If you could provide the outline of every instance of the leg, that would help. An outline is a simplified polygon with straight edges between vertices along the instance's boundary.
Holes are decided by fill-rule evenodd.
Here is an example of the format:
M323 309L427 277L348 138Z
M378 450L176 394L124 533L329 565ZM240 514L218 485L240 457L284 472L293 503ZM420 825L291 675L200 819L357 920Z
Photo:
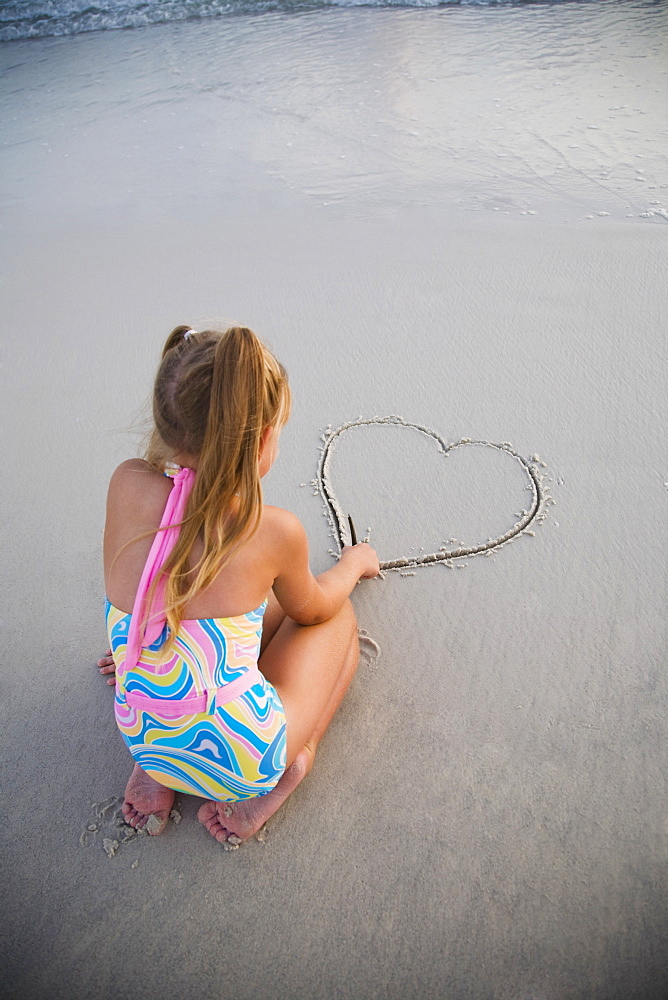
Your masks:
M125 799L122 809L125 822L138 829L148 827L151 835L158 835L166 826L175 796L174 791L162 785L141 769L139 765L135 765L125 791ZM269 645L285 617L272 592L269 597L268 606L265 613L263 626L262 651ZM99 661L98 666L106 666L108 658L112 662L109 650L109 655Z
M176 793L171 789L161 785L135 764L134 768L125 790L125 800L122 807L124 821L133 827L140 829L146 826L150 835L159 835L166 826Z
M206 802L199 810L198 817L216 839L237 844L253 835L280 806L311 769L317 746L343 697L357 668L359 653L356 622L349 600L331 620L315 626L300 626L286 617L259 662L263 673L275 686L283 702L287 723L287 769L275 789L265 796L234 803Z
M327 621L315 626L300 626L290 619L285 619L260 662L261 671L275 687L283 703L287 722L287 762L291 763L305 745L314 754L318 744L341 702L358 666L359 650L356 619L351 603L347 600L337 614Z

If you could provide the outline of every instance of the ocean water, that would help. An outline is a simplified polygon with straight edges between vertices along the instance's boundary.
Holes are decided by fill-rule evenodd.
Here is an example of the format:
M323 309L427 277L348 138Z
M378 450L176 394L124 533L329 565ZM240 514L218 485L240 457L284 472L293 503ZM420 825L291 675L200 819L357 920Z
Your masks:
M349 0L312 4L282 0L278 3L108 2L93 6L81 0L0 4L1 37L18 39L0 44L3 205L40 214L106 211L133 213L162 207L192 216L252 195L270 203L281 191L330 212L341 211L365 218L412 206L428 211L493 212L601 224L609 217L659 225L668 224L668 4L649 0L586 0L514 3L498 0L436 5L427 0L364 4ZM92 30L133 26L126 31Z
M376 8L434 8L450 6L488 6L523 3L567 3L573 0L206 0L148 0L109 0L92 3L88 0L12 0L0 4L0 41L27 38L64 35L106 29L131 28L190 19L216 18L232 14L255 14L273 11L291 12L329 8L371 7Z

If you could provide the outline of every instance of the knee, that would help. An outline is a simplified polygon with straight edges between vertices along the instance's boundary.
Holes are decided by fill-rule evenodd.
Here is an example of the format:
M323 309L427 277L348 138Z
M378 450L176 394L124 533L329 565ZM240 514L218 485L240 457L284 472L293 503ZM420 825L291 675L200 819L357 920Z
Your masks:
M287 769L290 773L292 777L298 777L300 780L308 775L313 767L317 746L316 742L307 741L298 753L292 763Z
M338 613L339 627L339 641L348 646L349 650L357 655L359 651L358 632L358 628L356 616L351 601L347 599Z
M359 646L358 638L359 639L358 623L356 615L351 604L350 626L351 638L355 643L358 648Z
M342 619L345 623L349 632L350 636L357 636L357 621L355 612L352 604L349 598L347 598L344 603L339 613Z
M348 650L346 659L357 663L359 656L359 640L358 625L355 613L351 603L348 600L343 610L345 615L345 625L344 640L348 645Z

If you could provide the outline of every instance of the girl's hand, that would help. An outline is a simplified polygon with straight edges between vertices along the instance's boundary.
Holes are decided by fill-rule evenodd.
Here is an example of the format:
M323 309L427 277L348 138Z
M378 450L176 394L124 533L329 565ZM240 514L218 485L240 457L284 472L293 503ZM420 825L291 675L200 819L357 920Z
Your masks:
M97 665L100 669L100 674L111 674L112 676L108 678L106 683L109 685L115 685L116 681L115 676L115 665L110 648L105 655L97 661Z
M380 571L380 567L378 557L376 552L368 543L362 542L354 546L344 546L341 555L341 560L356 560L359 578L372 578L377 576Z

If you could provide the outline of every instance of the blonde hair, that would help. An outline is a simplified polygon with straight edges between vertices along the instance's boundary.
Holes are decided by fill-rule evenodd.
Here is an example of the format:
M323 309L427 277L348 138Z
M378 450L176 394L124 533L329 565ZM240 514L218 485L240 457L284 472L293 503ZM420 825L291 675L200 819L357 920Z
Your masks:
M197 458L196 474L177 542L161 570L166 576L166 615L171 634L166 653L178 629L187 603L200 591L210 585L240 543L250 538L259 526L262 504L259 462L263 431L272 426L277 433L289 418L291 399L286 370L248 327L233 327L222 333L211 331L195 332L185 325L174 328L165 344L154 387L153 404L154 428L145 459L163 472L166 462L183 453ZM194 566L189 565L193 547L200 537L203 542L203 553Z

